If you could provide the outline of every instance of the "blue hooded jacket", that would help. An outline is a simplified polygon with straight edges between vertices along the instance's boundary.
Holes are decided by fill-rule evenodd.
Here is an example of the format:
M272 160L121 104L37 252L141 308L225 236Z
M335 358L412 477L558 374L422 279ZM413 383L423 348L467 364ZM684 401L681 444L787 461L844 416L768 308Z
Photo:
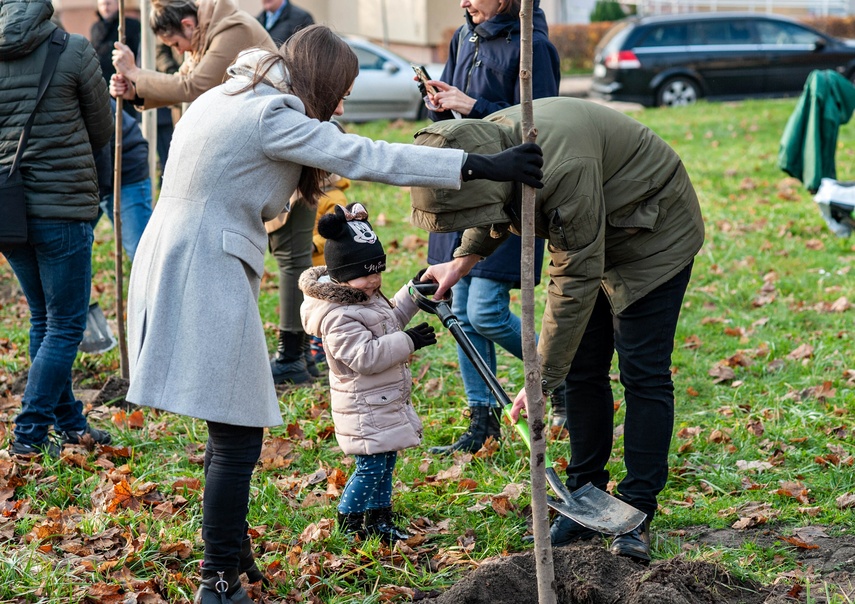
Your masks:
M479 119L520 102L519 76L520 60L520 21L518 15L500 14L476 26L467 11L465 15L466 22L455 33L451 41L449 56L440 80L456 87L469 96L477 100L468 118ZM532 83L533 99L558 96L560 77L560 62L557 50L548 38L548 28L545 15L535 0L533 14L532 57ZM521 240L514 234L493 254L472 269L470 276L515 283L518 288L520 281ZM459 245L462 233L433 233L429 236L428 263L437 264L451 260L454 249ZM427 113L434 122L453 118L451 111L431 112ZM543 240L536 241L536 267L541 267L543 258ZM540 282L540 269L536 276L536 283Z

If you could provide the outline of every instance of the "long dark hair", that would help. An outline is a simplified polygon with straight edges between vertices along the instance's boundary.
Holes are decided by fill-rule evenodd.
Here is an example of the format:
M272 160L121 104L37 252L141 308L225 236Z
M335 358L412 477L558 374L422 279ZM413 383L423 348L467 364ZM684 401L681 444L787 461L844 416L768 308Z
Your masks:
M277 54L268 56L260 61L250 82L236 93L241 93L253 88L262 81L276 64L282 62L290 77L291 92L303 102L308 117L324 121L331 119L339 103L348 91L359 72L358 59L345 41L326 26L316 24L297 31L283 44ZM304 199L314 205L322 193L322 184L328 173L320 169L304 166L299 180L298 189Z

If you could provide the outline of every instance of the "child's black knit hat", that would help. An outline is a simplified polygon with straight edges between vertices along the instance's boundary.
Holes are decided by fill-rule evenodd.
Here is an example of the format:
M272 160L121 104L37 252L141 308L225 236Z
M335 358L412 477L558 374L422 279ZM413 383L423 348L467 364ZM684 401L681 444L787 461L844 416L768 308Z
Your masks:
M382 245L367 219L369 214L361 203L352 203L344 207L336 206L335 211L321 217L318 223L318 233L328 240L323 250L328 274L335 282L342 283L361 277L382 272L386 267L386 256Z

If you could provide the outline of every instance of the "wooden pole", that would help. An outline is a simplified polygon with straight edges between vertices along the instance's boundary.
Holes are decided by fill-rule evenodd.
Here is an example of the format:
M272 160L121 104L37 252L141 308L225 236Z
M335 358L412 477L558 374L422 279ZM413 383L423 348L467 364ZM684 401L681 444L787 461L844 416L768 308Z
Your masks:
M122 241L121 203L122 161L123 100L120 96L116 101L114 162L113 185L113 202L115 245L116 299L116 313L121 364L121 374L124 379L129 379L128 352L125 331L124 302L123 248ZM119 0L118 38L124 45L125 41L125 13L124 0Z
M157 115L158 111L149 109L142 112L142 132L148 142L149 154L149 170L151 185L151 194L154 206L157 199L158 180L156 176L157 170ZM156 70L155 54L157 41L151 28L148 24L151 7L151 0L140 0L141 41L140 56L140 65L141 69Z
M539 358L537 353L534 314L535 310L534 293L535 274L540 272L541 267L535 267L535 188L523 184L522 197L522 228L521 287L522 311L522 341L525 377L525 387L528 403L528 419L531 437L530 460L534 546L538 592L538 603L543 604L555 604L557 600L554 582L554 568L549 530L545 460L546 447L543 399ZM533 0L522 0L520 14L521 25L520 82L523 142L536 142L537 132L534 123L531 80L532 60Z

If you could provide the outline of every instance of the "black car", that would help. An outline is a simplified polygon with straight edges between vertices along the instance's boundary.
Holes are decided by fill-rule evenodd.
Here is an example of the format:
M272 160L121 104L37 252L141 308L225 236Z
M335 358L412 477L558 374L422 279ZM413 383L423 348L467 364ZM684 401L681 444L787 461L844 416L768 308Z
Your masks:
M748 13L688 13L674 15L631 18L618 22L597 46L591 92L593 96L614 100L636 102L648 106L665 106L689 104L702 97L721 100L754 97L792 96L800 94L809 73L814 70L835 69L852 81L855 74L855 42L838 39L791 20L768 14Z

